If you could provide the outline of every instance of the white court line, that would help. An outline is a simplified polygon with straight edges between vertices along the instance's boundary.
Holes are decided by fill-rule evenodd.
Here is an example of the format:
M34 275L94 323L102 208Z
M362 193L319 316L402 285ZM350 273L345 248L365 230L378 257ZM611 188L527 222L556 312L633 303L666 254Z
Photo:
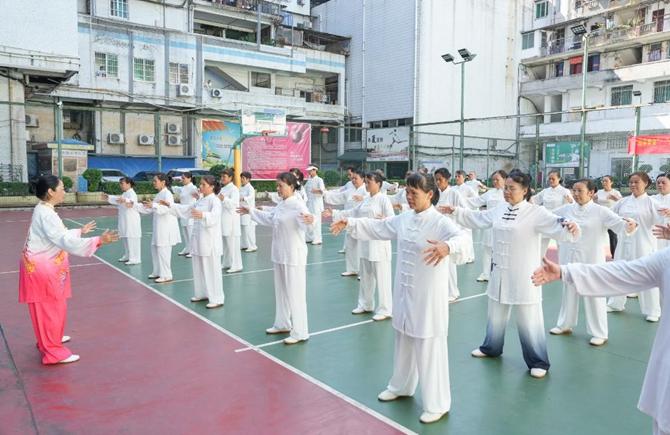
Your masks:
M464 301L481 297L487 294L487 292L482 292L482 293L470 296L464 298L460 298L452 302L452 303L456 303Z
M416 434L416 433L350 397L304 372L294 367L274 356L260 349L256 352L326 391L343 400L358 409L376 418L401 432L408 434ZM190 314L214 328L244 345L249 347L254 346L245 340L203 316L182 305L168 296L162 293L128 273L116 267L99 256L95 255L98 260L140 285L148 289L157 295L171 303L180 309ZM84 225L71 219L66 219L78 225L82 226Z
M30 222L30 220L9 220L5 221L0 221L0 223L19 223Z
M371 319L363 321L354 323L319 331L309 334L311 337L327 333L345 329L356 326L360 325L375 322ZM236 353L243 352L250 350L257 350L261 348L276 344L282 343L283 339L271 342L270 342L255 346L252 346L235 350Z
M70 268L85 267L89 266L102 265L102 263L98 263L89 263L77 265L70 265ZM0 275L7 274L19 273L19 270L12 270L14 271L10 271L0 272Z

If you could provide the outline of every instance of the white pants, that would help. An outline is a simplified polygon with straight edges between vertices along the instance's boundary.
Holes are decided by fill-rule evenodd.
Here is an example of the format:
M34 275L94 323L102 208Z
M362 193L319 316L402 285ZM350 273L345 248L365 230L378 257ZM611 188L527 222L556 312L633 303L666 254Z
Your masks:
M185 226L181 226L181 232L183 236L182 239L184 243L183 249L180 252L180 254L185 254L190 253L190 243L193 227L192 225L189 225Z
M393 373L386 389L399 396L412 396L420 382L422 395L423 411L441 414L449 412L451 405L447 336L424 339L414 338L395 330L394 364Z
M241 225L241 237L240 241L241 249L257 249L256 240L256 225L252 223L247 225Z
M316 210L313 212L310 211L314 217L314 222L312 226L309 226L306 232L306 241L311 242L322 243L322 220L321 211Z
M492 247L484 245L482 248L481 263L482 271L481 275L487 279L490 279L490 275L492 258Z
M607 339L608 335L607 310L606 301L606 297L583 297L585 312L587 333L593 337ZM571 329L576 326L578 322L579 302L582 298L576 291L572 285L563 284L562 302L558 317L557 326L561 329Z
M653 435L670 435L670 432L663 431L658 425L658 423L654 418L653 423Z
M243 269L241 254L240 243L240 236L223 236L223 255L222 264L223 268L227 269L229 268L234 270Z
M354 238L347 234L346 233L345 244L345 248L346 272L352 272L359 273L359 264L360 258L358 246L358 241Z
M151 245L152 261L152 275L167 279L172 279L171 260L172 246L161 246Z
M658 287L644 291L638 293L640 308L643 315L648 316L661 317L660 295ZM625 306L627 298L626 296L615 296L608 299L607 304L614 309L621 310L625 309Z
M210 303L220 304L224 304L224 296L221 269L221 256L203 256L193 255L192 263L193 267L194 289L194 297L199 298L207 297Z
M464 231L468 234L469 238L465 248L465 253L463 254L466 263L470 263L474 261L475 255L474 249L473 232L471 229L467 228L463 228Z
M276 309L274 327L278 329L291 329L290 337L300 340L305 340L309 338L306 300L306 270L305 266L297 266L274 263L274 281L276 304Z
M388 316L392 315L391 266L391 261L371 261L361 258L360 263L360 274L361 278L359 288L358 303L358 307L367 311L371 311L375 308L374 298L375 288L379 289L379 302L377 310L377 314Z
M132 263L141 263L141 238L137 237L132 238L123 238L124 252L123 258Z
M456 298L460 297L460 291L458 287L458 279L457 266L455 262L451 260L447 260L449 261L449 269L448 284L449 298Z

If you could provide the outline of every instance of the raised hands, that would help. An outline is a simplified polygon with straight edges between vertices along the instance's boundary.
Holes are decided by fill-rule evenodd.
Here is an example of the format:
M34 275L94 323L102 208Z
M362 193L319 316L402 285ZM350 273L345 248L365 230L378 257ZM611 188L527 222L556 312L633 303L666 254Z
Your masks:
M145 200L142 202L144 207L148 209L152 208L152 201L148 200Z
M250 210L249 207L246 207L242 206L237 208L237 213L239 213L241 215L245 215L249 214Z
M424 262L428 265L436 266L445 258L450 254L450 249L448 244L444 242L440 241L431 240L427 240L429 246L423 251L424 257Z
M563 227L568 229L568 230L573 236L577 236L579 233L579 227L577 223L570 221L565 220L561 223Z
M557 280L561 279L561 272L560 267L558 264L551 261L545 256L542 261L542 266L535 270L531 278L532 281L535 286L539 286Z
M636 229L638 225L637 222L632 219L628 218L622 218L627 222L626 227L626 232L630 234L631 233Z
M652 231L653 234L656 238L670 240L670 224L665 224L667 225L655 225Z
M453 214L455 210L455 207L448 205L444 206L438 206L437 208L440 213L445 214Z
M355 202L359 202L363 201L364 197L365 196L361 195L356 194L358 195L353 195L352 198Z
M661 215L667 218L670 218L670 208L660 208L658 211Z
M333 212L331 208L327 208L321 213L323 218L328 218L333 216Z
M300 215L302 218L304 223L310 225L312 225L314 222L314 216L310 214L306 213L301 213Z
M171 204L170 203L166 201L161 199L160 201L159 199L159 204L164 206L166 207L170 207Z
M346 227L348 222L347 219L343 219L336 222L333 222L330 226L330 230L333 235L339 235Z
M194 208L192 209L191 210L191 217L195 219L199 220L203 218L203 212Z
M90 221L81 228L81 234L83 235L91 232L95 230L96 228L96 222L94 221Z
M100 237L100 241L102 245L108 244L119 240L119 236L117 231L115 231L105 230L101 236Z

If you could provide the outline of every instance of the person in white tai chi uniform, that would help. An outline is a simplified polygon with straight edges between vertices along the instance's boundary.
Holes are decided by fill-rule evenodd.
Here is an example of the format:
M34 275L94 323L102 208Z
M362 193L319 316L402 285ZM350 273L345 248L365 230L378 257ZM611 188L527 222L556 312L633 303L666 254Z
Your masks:
M186 206L190 206L194 204L198 198L198 189L192 182L192 176L191 172L184 172L181 179L182 187L178 192L179 194L179 203ZM193 219L189 216L179 219L183 237L184 245L183 249L177 254L191 258L190 243L191 236L193 229Z
M596 185L591 179L583 179L573 183L572 194L575 202L558 208L554 213L570 221L576 222L580 226L583 236L576 242L559 242L559 264L577 263L598 264L604 263L606 259L603 247L607 245L607 230L610 229L618 233L628 236L636 230L637 225L633 219L622 218L607 208L593 203L592 199L596 192ZM608 338L607 308L605 297L584 297L584 304L587 334L591 335L590 344L596 346L604 345ZM579 309L579 294L570 286L564 285L562 297L562 302L556 326L549 331L554 335L570 334L577 324Z
M628 182L631 194L616 203L612 210L622 217L632 219L638 223L639 227L635 234L630 237L621 237L620 233L618 245L614 258L615 261L624 260L633 260L651 254L657 250L657 241L653 236L651 231L655 224L663 223L663 217L660 212L657 202L647 195L646 190L652 181L645 172L635 172L629 176ZM659 289L655 287L650 289L639 288L637 292L639 297L640 310L648 322L658 322L661 315L661 309L659 293ZM608 299L608 311L613 312L625 310L626 296L615 296Z
M243 214L248 213L254 221L261 225L272 227L272 238L271 259L274 270L274 283L276 306L274 325L265 331L269 334L277 334L290 332L290 336L283 340L285 344L293 344L309 339L306 296L306 271L307 249L305 241L305 232L314 223L314 218L309 212L305 203L299 199L296 190L300 188L297 178L290 171L277 175L277 191L282 200L273 208L267 211L240 207L239 212Z
M435 209L439 193L432 176L415 173L407 179L407 199L412 210L383 220L372 218L348 218L334 222L330 228L335 234L346 228L351 235L360 240L397 240L396 274L394 279L392 325L395 331L394 367L387 388L377 396L380 401L391 401L403 396L413 396L419 383L421 387L423 412L419 420L424 423L434 423L450 410L451 400L447 343L449 312L448 296L444 284L450 271L448 264L444 259L450 254L458 252L467 241L461 229Z
M248 215L244 215L240 216L241 232L240 246L245 252L249 253L257 251L256 236L256 223L252 221ZM255 198L256 192L251 183L252 173L245 171L240 174L241 186L239 190L240 194L240 199L241 205L251 208L255 208Z
M549 185L539 193L531 198L531 202L538 205L544 206L547 210L552 211L561 206L567 204L572 203L573 201L570 191L568 189L561 185L562 180L559 171L554 170L549 172L547 180ZM541 255L545 254L552 238L542 237Z
M152 265L153 265L152 272L147 278L154 279L156 283L164 283L172 281L173 277L171 267L171 256L173 247L181 242L178 219L170 212L168 207L162 205L162 201L170 204L174 203L173 193L169 190L172 181L170 177L163 173L157 173L153 179L153 186L159 192L152 201L144 201L143 207L139 205L135 207L140 213L147 214L153 214L153 230L151 243Z
M201 178L200 185L200 190L202 197L192 204L182 204L166 203L172 213L182 218L193 218L192 238L190 247L192 256L194 295L191 299L191 302L208 301L206 308L211 309L223 306L224 298L221 269L221 258L223 251L221 231L221 210L222 204L217 195L220 190L220 185L214 176L206 175Z
M596 195L593 198L593 202L609 209L613 208L617 201L621 200L622 196L620 192L613 188L613 180L610 175L606 175L601 178L602 189L598 190ZM610 253L613 258L614 256L618 240L616 233L608 229Z
M670 223L670 173L662 173L657 176L656 183L658 194L652 197L657 203L658 210L662 217L663 223L667 224ZM659 250L670 246L670 241L662 239L658 239L657 242L657 246Z
M550 366L547 350L542 305L542 291L533 286L529 278L541 260L540 249L540 237L544 235L561 240L576 240L579 236L579 228L577 224L565 220L542 207L528 202L530 195L530 176L514 169L506 180L504 195L506 202L492 210L476 211L465 208L456 208L453 212L456 222L466 227L493 228L493 253L491 277L487 287L488 303L488 315L485 340L482 345L471 352L473 357L499 357L503 352L505 331L513 307L516 312L516 321L524 359L532 377L544 378Z
M464 182L478 193L484 192L488 190L487 186L477 179L475 171L470 171L467 175L467 181Z
M560 279L577 290L584 297L601 297L626 294L637 291L641 288L659 287L664 296L663 301L665 311L670 309L670 249L666 248L641 258L630 261L615 261L604 264L578 264L558 265L545 258L542 266L535 271L532 277L534 285L542 285ZM653 435L670 435L670 361L670 320L664 318L660 323L653 343L638 405L639 410L653 418ZM670 239L670 225L656 226L653 232L655 236L666 240Z
M322 179L318 174L318 167L314 165L310 165L307 169L309 177L306 182L304 187L307 198L307 205L308 209L313 216L315 220L311 230L306 235L306 241L314 245L322 245L322 238L321 215L324 210L324 206L323 195L326 190L325 185Z
M123 262L127 265L136 265L141 264L141 238L142 234L141 225L141 215L135 207L138 203L137 195L134 190L134 183L132 179L128 177L122 177L119 182L122 193L120 196L103 194L103 198L113 205L117 205L118 211L118 235L123 240L124 250L124 254L118 261Z
M352 166L348 166L346 169L347 174L346 175L348 180L339 190L341 191L354 190L355 188L351 179L353 174L356 170L356 168ZM342 248L337 252L341 254L345 254L346 250L346 236L343 241Z
M231 168L226 168L221 173L221 181L222 187L218 196L222 203L222 211L221 222L223 242L223 257L222 264L227 273L235 273L243 270L240 244L241 228L240 215L236 212L240 205L240 195L239 190L233 182L234 178L234 170Z

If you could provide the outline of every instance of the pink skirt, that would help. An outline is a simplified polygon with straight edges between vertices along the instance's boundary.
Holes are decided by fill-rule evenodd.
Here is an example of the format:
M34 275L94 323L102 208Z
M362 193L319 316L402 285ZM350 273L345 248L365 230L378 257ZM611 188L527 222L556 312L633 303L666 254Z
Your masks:
M44 254L29 254L25 251L23 251L19 268L19 303L33 303L65 299L71 297L71 286L69 262L69 257L67 252L61 251L54 257L49 257Z

